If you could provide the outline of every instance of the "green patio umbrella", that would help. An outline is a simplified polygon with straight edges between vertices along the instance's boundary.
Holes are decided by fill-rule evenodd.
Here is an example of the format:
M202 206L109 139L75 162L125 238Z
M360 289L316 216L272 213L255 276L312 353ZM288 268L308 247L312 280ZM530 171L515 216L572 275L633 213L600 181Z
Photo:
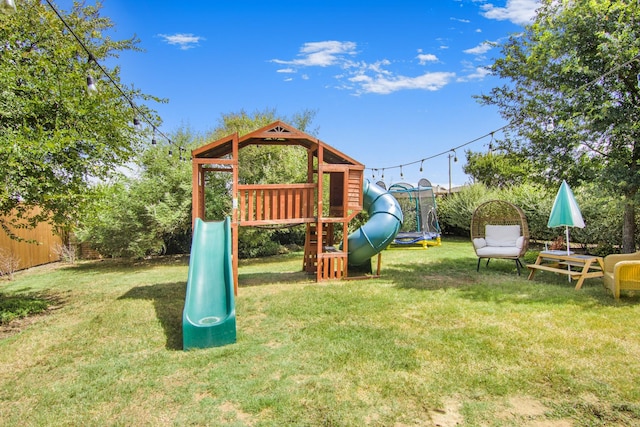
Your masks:
M580 210L573 194L568 184L563 180L554 202L547 226L550 227L554 227L565 226L567 249L567 255L570 255L569 227L575 227L584 228L585 224ZM569 275L569 282L571 279Z

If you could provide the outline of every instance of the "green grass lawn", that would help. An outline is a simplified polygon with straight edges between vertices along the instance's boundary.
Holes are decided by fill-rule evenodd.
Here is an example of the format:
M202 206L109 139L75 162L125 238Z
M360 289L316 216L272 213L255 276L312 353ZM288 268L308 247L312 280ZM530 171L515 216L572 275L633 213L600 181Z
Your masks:
M0 281L1 299L26 294L46 295L56 306L0 339L0 418L2 426L85 425L339 426L640 426L640 296L625 294L618 303L604 290L601 279L588 279L579 291L563 277L540 271L532 282L516 274L514 262L496 260L476 273L476 260L470 242L445 239L442 246L425 249L393 249L382 253L382 278L318 283L302 272L302 253L241 262L237 304L238 338L236 345L182 352L181 321L188 266L187 258L165 258L139 262L105 261L66 266L47 266L16 274L15 281ZM527 262L533 262L536 254L528 253Z

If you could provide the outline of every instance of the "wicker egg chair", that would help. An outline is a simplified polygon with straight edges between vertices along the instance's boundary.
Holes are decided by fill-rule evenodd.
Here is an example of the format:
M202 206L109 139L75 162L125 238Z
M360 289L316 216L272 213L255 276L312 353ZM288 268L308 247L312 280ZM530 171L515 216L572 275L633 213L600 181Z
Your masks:
M518 273L520 276L520 270L523 265L520 259L527 251L529 242L529 231L526 217L522 209L511 203L500 200L490 200L477 207L472 216L470 232L473 245L478 258L477 271L479 271L481 259L486 258L488 265L491 258L511 259L515 260Z

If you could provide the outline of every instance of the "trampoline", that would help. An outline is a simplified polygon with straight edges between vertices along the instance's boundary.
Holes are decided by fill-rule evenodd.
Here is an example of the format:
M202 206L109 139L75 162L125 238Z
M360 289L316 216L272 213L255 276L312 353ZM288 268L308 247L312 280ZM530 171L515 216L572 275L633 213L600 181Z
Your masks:
M431 246L439 246L441 243L441 230L438 221L436 207L436 200L432 185L429 180L423 178L418 183L417 187L407 183L392 184L387 191L397 199L400 205L404 216L404 222L401 229L392 243L393 245L420 246L424 248ZM378 182L377 184L384 187L386 185L382 182Z

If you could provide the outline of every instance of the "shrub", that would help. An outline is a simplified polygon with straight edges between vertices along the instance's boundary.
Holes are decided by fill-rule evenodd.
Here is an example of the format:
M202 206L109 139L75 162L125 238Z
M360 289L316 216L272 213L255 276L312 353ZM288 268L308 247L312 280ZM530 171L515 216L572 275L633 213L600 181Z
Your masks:
M0 249L0 276L7 276L9 280L13 280L15 271L17 271L19 267L20 263L20 258L16 255L11 252L4 249Z
M62 260L71 264L75 264L77 259L77 245L73 244L56 244L53 249L54 253Z
M495 192L490 191L487 187L482 184L474 184L463 188L460 192L448 195L443 198L438 200L438 220L443 233L469 237L471 219L474 211L482 202L492 199Z

